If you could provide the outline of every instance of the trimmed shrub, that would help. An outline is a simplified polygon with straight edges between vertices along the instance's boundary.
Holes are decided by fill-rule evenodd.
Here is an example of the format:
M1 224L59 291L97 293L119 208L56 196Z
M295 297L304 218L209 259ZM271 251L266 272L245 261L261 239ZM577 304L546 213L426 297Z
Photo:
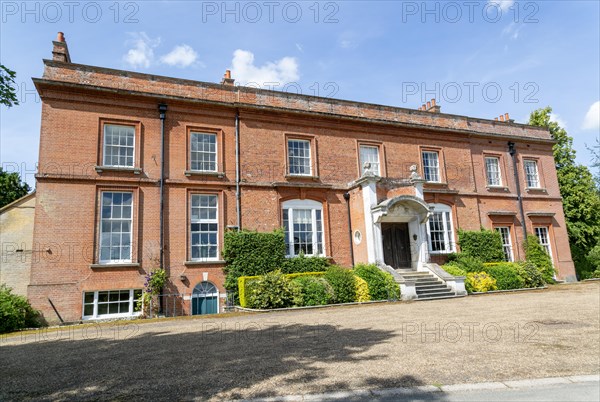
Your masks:
M517 270L518 264L514 263L505 262L503 263L492 263L484 264L484 270L496 280L497 289L502 290L519 289L525 287L525 281L519 274Z
M268 309L288 307L291 306L294 298L294 288L291 284L290 280L283 274L279 271L274 271L261 276L253 281L252 285L249 289L249 294L246 294L249 307L260 309Z
M354 274L367 282L371 300L380 300L397 299L399 296L399 287L390 274L383 271L373 264L357 264L354 269Z
M441 268L449 274L455 276L466 276L467 272L463 269L456 265L452 264L446 264L441 267Z
M0 288L0 333L9 332L27 328L38 327L40 326L39 313L31 307L30 303L25 297L13 294L12 289L1 283Z
M504 260L504 256L502 240L500 233L494 230L485 230L483 229L479 231L458 231L460 248L463 254L476 258L484 262L500 262Z
M329 259L322 257L307 257L303 255L299 256L285 259L281 267L282 273L296 273L311 272L326 271L330 266Z
M465 287L468 293L478 292L486 292L492 290L497 290L496 280L489 275L485 272L470 272L466 274Z
M388 296L387 300L399 300L401 296L401 290L399 284L397 283L392 275L386 273L385 279L386 283L386 289L388 289Z
M363 279L355 275L354 277L355 281L355 301L360 302L365 302L371 300L369 293L369 288L367 282Z
M524 286L528 288L532 288L544 286L545 284L542 274L535 265L530 262L524 261L526 262L518 262L516 265L517 272L524 280L525 284Z
M528 234L527 238L524 245L526 256L526 260L534 264L542 274L543 278L546 283L554 283L554 277L555 271L551 259L539 242L538 237L532 234Z
M334 290L334 295L331 301L333 303L346 303L355 301L356 292L355 277L351 270L332 265L325 273L324 277Z
M463 253L453 255L453 260L447 263L446 265L452 265L457 267L467 272L479 272L484 271L483 263L480 259L467 255Z
M250 307L249 297L254 290L255 283L262 277L260 276L243 276L238 278L238 285L239 305L242 307ZM326 272L308 272L304 273L284 274L287 279L291 281L297 278L302 277L322 277Z
M222 255L226 263L224 270L226 275L225 286L227 290L235 292L238 284L238 278L242 276L249 276L262 275L280 268L283 266L285 259L285 244L283 231L279 229L271 233L262 233L251 231L226 231L224 237L224 244Z
M331 286L323 277L307 276L300 276L293 280L292 279L292 284L298 288L294 293L294 306L315 306L328 304L334 293Z

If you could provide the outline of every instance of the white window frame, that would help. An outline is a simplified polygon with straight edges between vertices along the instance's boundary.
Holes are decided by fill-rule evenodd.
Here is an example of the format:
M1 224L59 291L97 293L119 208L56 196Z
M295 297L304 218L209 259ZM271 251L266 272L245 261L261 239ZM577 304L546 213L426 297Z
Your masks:
M140 315L142 311L135 311L136 306L138 299L135 298L135 292L138 291L141 299L142 289L138 288L139 289L126 289L91 291L83 292L82 299L82 320L104 319L108 319L122 317L131 317ZM98 315L98 308L99 304L119 304L123 302L121 300L113 302L105 302L99 303L99 292L121 292L123 291L129 291L129 300L128 298L129 307L127 313L105 314ZM93 305L93 311L92 315L85 315L85 309L86 305ZM93 293L93 303L87 303L85 298L88 293Z
M122 168L134 168L136 162L135 158L136 154L135 151L136 134L136 130L135 126L123 124L105 123L103 126L103 152L102 159L103 166L106 166ZM117 127L131 129L133 130L133 134L132 145L130 146L126 144L125 145L117 144L115 145L111 144L107 144L107 127ZM131 164L124 164L126 165L107 163L107 159L108 155L107 150L107 146L122 148L126 149L130 148L132 149ZM130 158L126 154L125 159Z
M492 187L502 187L502 177L500 165L500 158L495 156L485 156L485 164L486 174L487 186ZM492 169L489 168L495 168L495 171Z
M192 193L190 196L190 203L189 207L190 215L190 221L188 229L189 231L189 255L191 261L219 261L220 250L219 245L219 198L217 194L205 193ZM203 233L207 233L208 235L215 234L216 238L216 243L214 244L216 251L214 257L193 257L193 247L198 247L193 244L193 235L197 233L201 238ZM202 204L198 207L194 207L194 197L214 197L216 201L216 207L206 207L215 210L215 218L200 218L200 211L202 208ZM200 225L205 224L211 225L212 224L216 225L216 231L198 231L196 232L192 231L192 225L196 224ZM198 218L194 219L192 210L194 208L199 208L199 213ZM200 241L199 246L202 246L201 240ZM209 243L209 247L213 244Z
M218 172L218 137L216 133L195 131L190 131L190 140L189 160L190 165L189 167L191 171L202 172ZM192 142L195 135L202 135L214 137L215 150L214 151L195 150L197 151L192 150ZM195 153L199 155L206 154L214 154L214 169L194 169L193 164L193 156ZM197 161L198 164L210 163L212 162Z
M438 151L424 150L422 152L423 173L424 177L427 182L437 183L441 183L440 160L440 156ZM426 156L428 156L427 161L435 160L435 164L431 165L426 163Z
M551 243L550 238L550 231L548 226L534 226L534 232L540 244L544 249L549 256L553 262L553 256ZM543 241L543 237L545 237L546 241Z
M524 164L525 176L527 188L537 189L541 188L539 170L538 164L537 160L533 159L525 159ZM529 166L533 166L535 172L530 172ZM530 180L530 176L535 179L535 183L533 180Z
M450 206L443 204L428 204L433 207L432 214L427 222L428 248L430 254L448 254L456 251L454 236L454 232L452 210ZM437 250L433 251L432 243L433 243L431 235L431 220L436 214L440 214L442 218L441 220L444 245L444 250Z
M132 262L133 250L133 235L134 213L134 193L129 191L119 191L109 190L100 192L100 212L99 227L98 231L99 235L98 248L98 260L100 264L124 264ZM103 239L103 234L108 234L112 240L113 233L112 230L112 222L117 221L126 221L126 218L116 218L112 216L113 211L111 205L111 218L103 218L104 202L104 194L129 194L131 197L131 205L130 203L131 215L129 218L129 224L130 232L113 232L121 234L121 242L119 246L121 248L125 247L122 242L122 234L129 234L129 258L115 260L110 257L111 251L110 252L111 247L109 245L109 259L102 259ZM103 232L103 223L111 223L111 232ZM122 212L123 204L121 204L121 214ZM112 241L109 242L111 245Z
M288 138L287 141L288 172L289 175L294 176L312 176L313 172L312 159L312 145L311 140L307 139L292 138ZM292 158L295 158L303 160L308 160L308 173L292 173ZM292 156L290 150L290 143L299 143L308 144L307 148L308 156ZM301 167L305 169L305 164L301 165L293 165Z
M369 171L377 176L381 176L380 160L380 156L379 147L375 145L359 144L359 155L360 167L361 175ZM363 154L363 150L375 150L376 158L375 162L372 158L373 154ZM364 168L365 163L370 163L371 167L368 169Z
M496 226L494 229L500 233L502 239L504 256L506 261L510 262L514 262L514 258L512 242L511 235L511 230L510 226Z
M288 229L285 228L285 221L284 224L284 229L287 241L287 257L293 257L299 255L295 253L294 232L294 227L293 223L294 217L294 211L303 210L310 210L311 216L312 244L313 254L303 254L306 256L325 256L326 254L325 240L323 207L322 203L312 200L290 200L282 203L282 214L287 210L288 218ZM320 211L321 221L321 228L318 227L317 216L317 211ZM319 232L321 237L320 241L322 253L316 252L319 248Z

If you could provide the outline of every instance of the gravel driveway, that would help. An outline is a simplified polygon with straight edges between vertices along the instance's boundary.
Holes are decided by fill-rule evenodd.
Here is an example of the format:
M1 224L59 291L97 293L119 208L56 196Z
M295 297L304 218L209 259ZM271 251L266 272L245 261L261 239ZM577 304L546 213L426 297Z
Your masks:
M3 336L0 340L0 400L107 400L223 399L311 393L430 384L434 385L600 373L600 281L554 286L547 290L475 296L455 299L377 304L261 314L235 314L186 319L170 319L152 322L122 322L38 331L34 334Z

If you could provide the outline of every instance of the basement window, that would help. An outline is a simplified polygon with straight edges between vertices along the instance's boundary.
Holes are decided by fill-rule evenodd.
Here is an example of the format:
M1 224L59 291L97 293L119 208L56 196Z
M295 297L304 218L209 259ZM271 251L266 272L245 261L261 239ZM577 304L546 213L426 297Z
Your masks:
M83 299L83 319L113 318L135 316L140 314L137 303L141 299L142 289L129 289L127 290L115 290L101 291L85 292Z

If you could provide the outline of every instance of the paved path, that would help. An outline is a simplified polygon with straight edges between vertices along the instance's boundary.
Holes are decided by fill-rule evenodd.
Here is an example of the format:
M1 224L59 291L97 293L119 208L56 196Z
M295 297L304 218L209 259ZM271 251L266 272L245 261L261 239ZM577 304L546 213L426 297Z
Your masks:
M600 373L600 282L555 286L548 290L407 303L392 303L261 314L243 314L145 322L115 323L39 331L30 335L0 337L0 400L117 399L232 399L311 394L366 389L384 389L413 386L487 382Z
M600 400L600 375L587 376L561 377L514 381L461 384L440 387L432 386L423 386L408 388L379 389L335 392L324 394L291 395L279 397L245 400L249 402L281 402L296 401L300 402L319 401L378 402L412 401L467 402L507 402L516 401L520 402L535 401L584 402L596 402Z

